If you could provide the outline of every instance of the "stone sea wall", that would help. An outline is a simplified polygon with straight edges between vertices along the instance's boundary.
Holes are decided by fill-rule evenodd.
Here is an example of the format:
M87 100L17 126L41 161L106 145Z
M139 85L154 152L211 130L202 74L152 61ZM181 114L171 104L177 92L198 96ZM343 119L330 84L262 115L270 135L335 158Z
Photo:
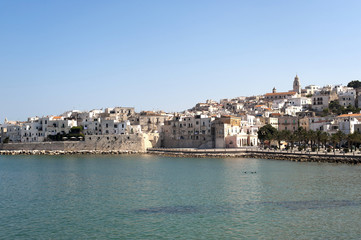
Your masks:
M7 151L61 151L65 152L88 151L118 151L122 152L129 151L142 152L146 152L146 148L151 148L152 146L146 135L140 134L135 134L133 135L87 135L84 141L59 141L47 142L25 143L12 143L0 144L0 150Z
M0 155L88 155L92 155L94 154L98 155L105 154L109 155L130 154L141 154L145 152L136 151L122 150L0 150Z

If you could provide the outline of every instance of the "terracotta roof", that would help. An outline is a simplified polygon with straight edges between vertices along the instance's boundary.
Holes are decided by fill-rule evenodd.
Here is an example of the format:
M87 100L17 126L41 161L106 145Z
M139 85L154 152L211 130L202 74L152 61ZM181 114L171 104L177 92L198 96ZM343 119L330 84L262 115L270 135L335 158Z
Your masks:
M294 95L297 93L295 92L278 92L274 93L266 93L265 96L269 96L284 95Z
M340 117L361 117L361 113L357 114L344 114L337 116Z
M53 119L61 119L63 117L59 116L54 116Z

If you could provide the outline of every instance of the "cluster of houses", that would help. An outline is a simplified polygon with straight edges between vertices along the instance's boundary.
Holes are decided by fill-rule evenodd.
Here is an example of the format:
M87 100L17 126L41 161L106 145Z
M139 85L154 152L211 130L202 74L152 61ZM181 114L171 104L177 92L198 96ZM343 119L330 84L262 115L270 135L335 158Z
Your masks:
M135 112L134 108L120 107L82 111L72 110L57 116L32 117L25 121L10 121L6 119L0 126L0 142L5 143L28 142L43 142L52 140L51 136L63 136L61 140L66 141L84 141L88 139L121 135L142 135L152 142L153 147L181 148L235 148L247 146L257 146L259 142L257 134L258 129L266 124L270 124L277 129L294 131L301 127L307 130L319 130L332 134L340 130L346 134L361 130L361 113L350 113L338 115L326 114L329 104L336 101L343 107L356 107L361 106L361 90L340 85L319 87L314 85L307 86L302 90L297 74L293 82L293 89L286 92L278 92L274 87L272 92L259 96L241 97L230 99L222 99L218 102L209 99L204 103L198 103L192 108L180 113L166 113L162 111L155 112L149 111ZM66 134L70 133L74 127L81 127L83 136L76 139L69 139Z

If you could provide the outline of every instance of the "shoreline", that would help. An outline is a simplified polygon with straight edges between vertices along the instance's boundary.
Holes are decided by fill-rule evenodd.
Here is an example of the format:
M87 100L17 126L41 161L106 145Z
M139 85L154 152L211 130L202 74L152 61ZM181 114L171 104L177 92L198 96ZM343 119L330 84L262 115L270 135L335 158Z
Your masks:
M150 149L147 151L119 150L39 150L0 150L0 155L48 155L52 156L57 155L139 155L147 154L163 156L174 157L183 157L206 158L254 158L276 160L280 160L300 162L336 163L351 164L361 164L361 154L352 155L348 154L344 155L331 153L306 153L298 152L300 153L261 151L242 149Z
M0 150L0 155L110 155L139 154L145 154L146 152L137 151L129 150Z
M256 153L255 152L233 153L197 153L163 152L147 152L149 154L172 157L184 157L207 158L250 158L259 159L278 160L282 161L305 162L330 163L353 164L351 165L361 164L361 156L356 156L344 155L346 156L341 155L337 156L329 154L330 155L320 155L322 154L317 155L301 154L269 153L264 153L260 152Z

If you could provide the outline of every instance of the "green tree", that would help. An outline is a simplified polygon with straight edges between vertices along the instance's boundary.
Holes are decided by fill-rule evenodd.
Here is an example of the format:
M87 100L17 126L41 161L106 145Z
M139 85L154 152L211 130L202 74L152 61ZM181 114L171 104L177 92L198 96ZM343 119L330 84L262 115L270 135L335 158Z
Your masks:
M339 144L339 148L341 148L341 144L343 140L344 140L346 136L343 132L339 131L338 131L334 134L332 134L331 139L331 141L334 147L334 152L335 150L337 142Z
M271 141L274 140L277 135L278 131L278 130L271 125L270 124L266 124L268 125L265 125L258 130L258 137L262 144L263 144L263 146L265 141L269 141L269 145Z
M336 135L337 134L332 134L330 138L330 142L332 143L333 147L333 152L335 152L337 141L338 143L338 139Z
M281 146L281 141L284 139L282 131L277 131L275 137L273 138L277 141L278 145L279 150Z
M359 145L361 141L361 134L357 132L353 132L355 133L349 134L347 136L348 148L351 149L351 153L353 150L353 145L355 144Z
M328 108L329 112L339 115L343 113L344 109L344 107L339 104L338 100L333 100L335 101L331 101L329 104L329 107Z
M307 138L311 143L311 148L313 148L315 143L317 140L317 136L316 132L312 130L308 130L306 134L307 134Z
M324 132L322 132L320 137L320 141L323 143L323 147L325 148L327 143L330 139L330 137L328 133Z
M344 107L343 114L346 114L350 112L355 113L361 112L360 111L360 109L355 107L356 106L348 105L345 109Z
M303 143L304 146L302 147L305 147L308 141L307 131L304 128L300 127L294 132L294 133L296 141L298 141L301 147L301 143Z
M329 108L324 108L322 112L322 116L326 116L329 115L330 111Z
M322 131L318 130L315 132L315 137L317 144L317 148L319 152L320 149L321 138L322 136Z
M347 86L347 87L351 87L355 89L361 87L361 82L358 80L354 80L350 82L349 82Z
M295 132L290 132L290 134L288 136L288 140L291 144L291 150L293 150L294 146L294 144L297 140L298 139L297 134L293 133Z

